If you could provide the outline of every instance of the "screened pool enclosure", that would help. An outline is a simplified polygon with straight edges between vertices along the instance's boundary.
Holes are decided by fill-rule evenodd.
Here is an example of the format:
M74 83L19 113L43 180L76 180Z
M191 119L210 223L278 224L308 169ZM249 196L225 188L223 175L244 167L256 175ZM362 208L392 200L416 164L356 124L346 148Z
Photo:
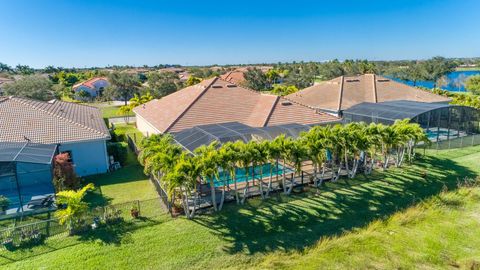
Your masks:
M1 217L23 214L27 212L35 212L47 210L53 207L54 193L54 189L52 181L52 164L53 158L57 151L57 145L52 145L36 144L28 142L0 142L0 195L2 199Z
M389 101L391 102L373 103L362 103L354 106L344 111L343 114L345 123L353 122L380 123L389 125L394 123L396 120L409 119L414 123L418 123L425 131L429 139L433 142L433 146L439 148L452 148L480 144L480 110L470 107L446 104L444 103L427 103L411 101Z

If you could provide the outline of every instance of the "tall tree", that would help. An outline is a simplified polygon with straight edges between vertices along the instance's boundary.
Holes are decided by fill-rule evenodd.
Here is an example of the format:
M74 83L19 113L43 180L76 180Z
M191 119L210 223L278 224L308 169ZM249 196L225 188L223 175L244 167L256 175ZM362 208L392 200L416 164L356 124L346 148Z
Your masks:
M54 97L52 89L52 83L49 79L36 75L29 75L22 78L14 82L4 85L4 91L6 95L11 95L21 97L25 97L45 101L52 99Z
M268 84L266 75L259 69L257 68L251 68L253 69L248 69L244 74L245 81L244 84L246 87L259 91L266 90L267 88L267 84Z
M147 75L147 79L148 85L154 97L159 98L170 94L176 91L179 87L179 78L177 73L171 72L152 72Z
M22 75L30 75L34 73L35 72L34 69L27 65L20 65L20 64L15 67L15 72Z
M466 89L470 92L477 95L480 95L480 75L476 75L468 78L465 85Z
M0 62L0 73L7 72L11 72L14 70L8 65Z
M111 86L106 89L104 93L107 97L113 98L117 98L121 97L124 101L126 106L128 100L137 92L140 85L138 78L135 74L131 74L124 72L118 72L117 71L110 73L108 77Z
M455 66L454 62L447 59L443 57L434 57L422 63L422 65L426 73L426 78L434 82L434 89L437 85L437 82L441 77L454 70Z

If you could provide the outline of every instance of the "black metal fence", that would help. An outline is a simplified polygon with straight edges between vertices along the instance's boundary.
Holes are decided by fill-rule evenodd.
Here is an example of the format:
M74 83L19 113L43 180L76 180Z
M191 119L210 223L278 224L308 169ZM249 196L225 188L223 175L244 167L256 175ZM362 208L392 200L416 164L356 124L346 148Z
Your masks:
M139 144L141 139L139 138L138 138L137 134L133 133L134 134L126 134L127 140L128 145L131 150L137 155L139 154L140 150Z
M426 149L436 149L440 150L449 149L460 148L472 146L480 145L480 135L476 134L465 136L464 136L456 138L451 138L447 140L437 141L439 142L434 142Z
M160 198L145 200L138 200L91 209L87 214L82 217L77 227L77 232L85 231L90 229L94 223L106 222L105 223L121 221L129 222L139 218L153 218L168 215L168 213L163 206ZM18 225L12 224L10 227L0 230L0 242L5 249L25 245L34 244L42 241L47 238L70 234L69 227L65 224L61 224L57 218L53 218L46 220Z

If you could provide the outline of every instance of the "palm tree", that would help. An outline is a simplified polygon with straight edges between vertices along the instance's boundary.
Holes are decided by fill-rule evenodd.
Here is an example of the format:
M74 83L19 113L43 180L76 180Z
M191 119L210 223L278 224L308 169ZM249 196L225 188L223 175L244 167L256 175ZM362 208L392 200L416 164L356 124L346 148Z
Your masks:
M56 211L55 216L58 218L61 225L66 224L68 229L71 234L75 228L80 222L82 217L88 210L88 203L82 200L87 192L94 189L94 185L91 183L76 191L72 190L59 191L56 195L56 200L57 204L62 205L66 205L66 208L61 208Z
M366 127L365 123L358 123L354 122L349 124L344 127L348 136L350 142L348 148L353 157L352 169L348 174L349 178L354 178L360 165L362 158L366 159L365 153L368 148L369 143L368 138L366 135ZM348 163L348 160L345 161Z
M285 194L287 193L287 189L285 184L286 176L286 165L285 161L286 155L286 150L285 146L288 139L286 138L284 134L281 135L276 137L273 142L273 146L275 150L278 155L276 159L277 160L276 164L277 168L277 176L278 174L278 162L281 157L282 160L282 184L283 190Z
M239 150L238 155L238 163L240 167L242 167L245 171L245 186L243 194L243 197L241 201L242 205L244 203L249 192L249 177L250 165L252 162L253 157L254 153L253 147L253 143L244 143L240 141L238 141L235 143L238 150Z
M210 186L211 190L211 198L213 207L215 211L218 211L217 202L216 203L215 178L219 179L218 170L219 169L218 162L218 157L219 157L217 149L218 144L217 140L208 145L203 145L196 149L195 150L195 154L199 157L198 161L200 165L200 173L203 177L205 181L209 181Z
M227 162L223 165L225 165L230 174L230 179L233 180L234 186L234 191L235 197L237 204L240 202L239 197L237 185L236 168L237 170L238 156L239 150L236 144L232 142L228 142L224 144L223 144L220 150L222 152L221 156Z
M174 194L177 189L180 190L181 199L185 214L187 218L193 218L196 210L196 188L197 180L200 174L200 168L198 160L198 157L190 155L186 153L182 153L180 157L178 158L173 170L167 174L164 178L168 183L168 193L171 198ZM188 200L192 192L193 189L194 194L193 209L191 212L190 209Z
M302 133L300 136L301 140L304 142L306 149L306 154L313 164L313 178L314 184L318 189L318 169L320 165L322 153L323 153L323 146L320 139L320 131L321 127L318 126L311 129L307 132Z
M278 182L278 164L281 153L281 150L279 146L279 140L283 140L281 139L276 139L280 137L276 137L273 141L268 141L267 153L267 160L268 158L270 164L269 167L269 180L266 193L265 194L266 197L268 197L270 192L272 189L273 171L275 165L276 177Z
M260 177L258 182L259 184L259 188L261 195L262 199L264 199L266 195L266 194L263 189L264 187L263 176L264 174L263 169L264 165L268 162L269 158L269 152L270 142L265 140L254 144L256 149L257 154L255 155L253 164L254 163L259 165L260 173ZM267 192L269 187L267 185Z
M382 124L378 124L372 123L367 126L367 127L365 131L365 134L368 141L368 147L367 151L370 155L370 159L369 163L366 156L364 161L366 165L365 168L365 174L370 174L372 171L374 167L376 161L375 160L377 153L379 149L382 149L382 134L384 127Z
M390 156L391 149L397 145L398 145L399 137L395 129L395 127L391 126L387 126L382 129L381 138L382 146L383 164L383 168L385 171L388 167Z
M286 194L290 194L293 189L295 182L294 183L295 177L300 175L302 163L307 155L307 151L304 145L304 141L301 139L297 140L293 140L289 138L285 141L284 152L284 158L290 162L294 167L294 174L291 179L290 187L286 190Z

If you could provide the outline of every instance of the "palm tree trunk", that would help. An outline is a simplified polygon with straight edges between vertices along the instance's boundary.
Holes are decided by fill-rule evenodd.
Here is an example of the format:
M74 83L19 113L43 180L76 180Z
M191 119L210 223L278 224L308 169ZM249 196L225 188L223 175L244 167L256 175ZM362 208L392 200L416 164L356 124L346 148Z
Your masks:
M212 177L210 181L211 191L211 196L212 204L214 208L214 211L218 211L216 202L216 198L214 182L213 177Z
M237 186L237 182L236 173L234 172L231 174L234 182L234 191L237 205L238 203L239 205L240 200L239 202L239 196ZM232 169L235 170L236 170L236 168Z

